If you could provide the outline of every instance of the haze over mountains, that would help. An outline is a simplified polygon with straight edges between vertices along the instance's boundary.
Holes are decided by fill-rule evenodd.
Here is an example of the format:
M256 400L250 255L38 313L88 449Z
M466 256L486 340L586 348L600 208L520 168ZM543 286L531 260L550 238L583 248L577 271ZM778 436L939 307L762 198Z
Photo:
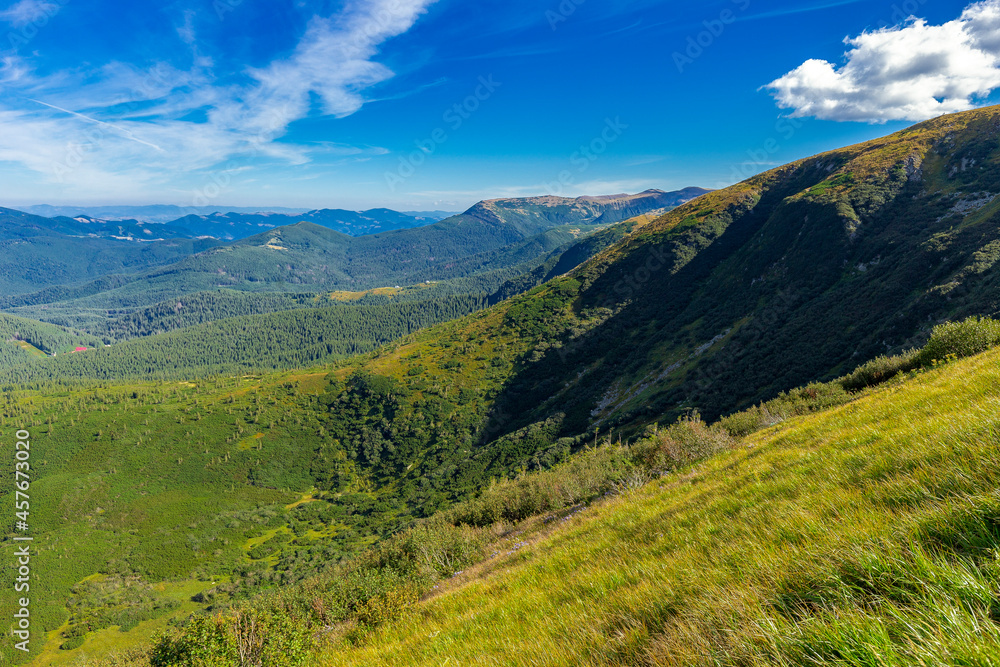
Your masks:
M254 214L276 214L292 216L308 213L314 209L303 208L273 207L203 206L155 205L132 206L120 205L107 206L93 205L42 205L12 207L25 212L44 217L74 217L85 216L108 221L131 220L155 223L168 223L187 216L208 216L219 213ZM407 211L402 214L412 217L440 220L455 214L454 212L438 211L423 212Z

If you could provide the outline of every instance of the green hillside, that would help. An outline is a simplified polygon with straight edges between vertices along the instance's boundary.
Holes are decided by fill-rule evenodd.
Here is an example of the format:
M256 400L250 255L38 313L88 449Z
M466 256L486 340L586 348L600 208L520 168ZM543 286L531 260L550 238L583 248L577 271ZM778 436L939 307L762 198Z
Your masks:
M161 378L190 379L216 375L312 366L338 358L365 353L392 341L434 324L463 316L486 306L483 296L445 296L440 298L411 302L387 302L380 305L361 305L343 304L229 318L191 326L172 332L128 341L82 354L39 360L0 371L0 383L21 384L43 380L69 380L75 378L110 380Z
M40 620L51 634L39 664L64 664L87 651L148 643L155 632L199 607L223 615L198 619L157 645L153 666L193 665L197 646L235 652L233 629L260 623L290 666L321 627L330 663L403 662L485 654L501 662L547 650L564 663L650 662L772 664L989 664L959 651L981 611L948 587L915 598L906 578L931 572L945 583L967 570L970 590L984 590L990 571L967 559L961 535L925 554L913 546L919 523L941 508L942 536L948 533L945 499L986 494L992 472L963 453L989 461L994 356L936 366L1000 340L991 321L944 328L921 354L904 350L924 345L937 322L996 312L1000 234L992 192L1000 186L997 107L939 118L881 139L789 164L660 215L632 219L578 239L500 238L534 219L496 222L496 260L455 259L454 277L473 279L520 264L495 297L530 290L469 315L408 334L408 319L386 319L406 336L369 353L310 370L256 376L239 363L250 356L264 369L318 362L358 326L358 310L302 309L212 322L86 354L31 364L26 375L9 374L3 426L32 428L40 442L39 494L48 502L37 525L58 555L77 563L52 581ZM423 623L440 624L447 646L408 636L414 617L392 626L401 609L464 581L458 571L517 563L535 551L533 533L562 526L529 517L631 489L721 450L700 473L688 471L634 493L648 505L609 500L608 537L587 533L576 542L537 542L555 565L498 587L476 626L475 586L426 606L466 600ZM310 273L273 258L341 253L344 244L328 230L301 225L182 261L205 276L247 278L232 258L272 257L273 278L291 270L305 293ZM369 238L371 261L412 276L432 255L427 247L381 245ZM917 630L943 599L957 600L954 641L934 643ZM816 571L780 570L788 582L766 575L771 564L814 563ZM830 408L773 433L758 434L759 427ZM844 652L873 646L889 658L866 661ZM538 617L555 606L566 607L566 625ZM905 378L859 399L856 393L898 374ZM832 559L843 545L862 549L854 561ZM594 557L593 579L588 577L574 554ZM652 515L675 523L656 531L641 519ZM158 374L192 382L122 381ZM455 243L474 221L451 220ZM616 555L598 551L617 539L630 547ZM359 283L371 266L365 261L348 266ZM514 629L538 626L513 646ZM900 534L887 532L887 514L903 526ZM735 575L744 564L753 575L741 584ZM851 520L848 527L827 526L839 515ZM574 234L564 225L542 234ZM162 271L164 290L176 276ZM393 307L425 307L400 300Z
M44 323L0 314L0 370L50 356L60 354L70 353L80 347L94 348L103 346L99 340L91 336Z
M649 423L672 419L693 407L711 419L812 381L835 377L876 356L922 344L934 322L975 313L996 313L993 245L998 233L990 207L955 206L1000 177L992 163L963 180L948 165L981 149L982 132L992 132L994 108L934 120L889 137L795 163L691 202L629 232L622 240L568 274L466 319L433 327L340 371L325 392L333 421L328 429L351 460L380 485L389 488L425 515L478 488L484 480L561 461L602 432L635 436ZM353 378L367 374L386 380L380 395ZM367 406L361 413L345 409L356 404Z
M518 294L567 271L651 220L649 216L639 216L559 246L545 255L535 242L523 244L526 261L511 268L480 272L467 278L400 288L385 288L351 293L352 298L338 302L337 293L247 293L230 290L197 293L146 308L118 312L98 309L74 310L71 315L55 307L19 308L14 311L35 314L62 323L81 325L90 334L115 345L86 355L47 360L0 373L0 381L21 383L42 380L82 378L99 379L188 378L242 372L284 369L313 365L351 355L365 353L428 326L467 315L509 295Z
M357 641L345 627L337 628L311 665L532 664L540 655L548 665L990 665L1000 660L1000 634L996 614L1000 586L997 488L1000 422L994 407L1000 398L1000 353L995 351L875 392L846 406L794 420L735 443L731 451L568 513L565 509L518 526L505 526L492 556L450 578L395 620Z
M48 601L73 586L72 616L53 603L42 612L51 638L35 664L71 664L73 659L136 649L107 665L201 665L195 656L238 665L238 650L275 655L267 665L412 664L483 660L520 665L526 656L546 655L549 664L943 664L987 664L1000 653L1000 634L993 631L997 584L996 467L988 463L996 448L1000 351L944 364L937 358L1000 343L998 324L969 322L938 329L919 370L853 396L843 391L858 375L828 386L814 385L762 407L772 425L737 438L729 431L761 416L751 412L708 427L696 417L649 431L629 445L610 438L552 469L489 486L479 495L406 529L405 508L356 478L338 495L283 493L309 484L309 449L323 446L323 419L305 417L325 382L320 374L191 383L105 387L95 393L20 392L7 401L7 411L34 430L47 471L35 490L39 497L61 497L62 518L36 520L47 545L40 558L66 560L39 592ZM181 429L216 435L217 448L189 436L167 451L129 445L153 434L165 440ZM96 411L79 411L90 401L104 406L99 413L137 416L145 421L134 429L112 418L114 432L99 431L92 442L78 437L103 423ZM149 654L148 641L172 619L207 607L209 612L167 633ZM242 633L249 622L268 629L258 643ZM379 536L385 539L355 557L344 559ZM352 478L351 466L341 458L337 473Z
M117 274L147 270L151 267L170 264L216 245L218 241L179 239L144 243L97 238L79 238L53 235L22 238L0 239L0 288L5 296L0 304L10 299L10 295L25 295L45 288L83 282Z

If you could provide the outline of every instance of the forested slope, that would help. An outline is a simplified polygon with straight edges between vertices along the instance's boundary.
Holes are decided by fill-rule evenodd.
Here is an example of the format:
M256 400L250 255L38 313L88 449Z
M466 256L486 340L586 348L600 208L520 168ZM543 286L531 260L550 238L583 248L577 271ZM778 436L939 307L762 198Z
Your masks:
M875 356L923 343L933 323L970 314L996 312L1000 229L994 192L1000 191L998 109L991 108L936 119L889 137L796 162L686 204L637 229L581 267L480 314L431 329L359 366L363 371L393 379L392 400L377 399L365 421L367 443L374 433L394 447L357 448L348 454L378 478L433 506L481 477L528 460L543 466L564 457L600 432L637 433L644 425L697 408L710 419L811 381L836 376ZM415 426L429 388L435 388L448 416L434 432ZM330 388L331 413L343 414L343 403L356 400L359 389L345 372ZM344 424L332 431L343 444L361 432L357 425ZM961 172L962 161L983 167Z

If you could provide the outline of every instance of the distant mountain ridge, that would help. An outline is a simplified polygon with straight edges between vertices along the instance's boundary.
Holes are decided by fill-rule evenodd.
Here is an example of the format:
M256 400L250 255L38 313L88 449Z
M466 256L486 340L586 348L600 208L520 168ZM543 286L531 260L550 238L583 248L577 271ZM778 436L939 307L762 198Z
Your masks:
M292 218L328 209L317 209L289 207L188 206L166 205L122 206L84 205L54 205L43 204L37 205L11 207L28 214L50 218L66 217L70 218L85 217L111 222L124 221L135 221L145 223L168 224L187 217L207 217L220 214L263 215L280 215ZM456 214L456 211L434 211L419 211L391 212L414 218L426 218L436 222ZM375 208L368 211L350 211L354 213L371 213L388 209Z
M688 187L681 190L670 192L652 189L636 194L621 194L601 196L585 196L571 199L553 196L495 199L479 202L463 214L489 221L497 221L516 224L536 224L544 220L546 224L591 224L596 225L611 224L656 211L666 211L711 191L697 187Z
M140 308L188 294L221 289L249 292L302 292L340 289L353 290L460 279L478 281L463 288L487 294L547 263L562 266L552 254L601 227L634 212L658 211L678 200L687 200L705 191L695 187L675 194L658 191L593 200L571 199L553 197L493 200L472 206L468 212L429 224L356 237L306 219L291 225L261 229L255 235L223 244L212 239L196 242L184 238L150 243L116 243L124 254L138 248L173 249L172 262L158 260L141 267L129 261L116 263L121 267L95 275L89 266L60 271L60 282L39 279L37 290L31 291L19 285L8 293L24 295L4 299L4 308L32 318L59 322L80 324L74 313ZM334 224L330 220L353 216L359 220L365 214L319 211L312 219ZM95 228L90 221L61 219L70 230ZM199 219L168 226L198 232ZM63 243L97 243L99 239L55 237ZM256 218L258 226L286 218L281 215ZM0 274L18 275L18 269L6 267L0 258ZM113 260L115 250L104 246L103 261ZM400 224L423 221L390 212L399 217ZM34 221L35 229L45 227L46 218ZM8 264L17 264L17 255L9 255ZM241 216L235 220L248 225L249 219ZM389 217L384 209L373 213Z
M42 205L16 207L22 211L43 217L71 217L86 216L110 221L125 220L136 220L152 223L168 223L189 215L208 215L219 212L250 213L269 212L292 215L308 212L309 208L262 207L208 206L148 205L130 206L108 205Z
M384 208L363 211L352 211L340 209L320 209L292 215L266 212L260 213L217 212L206 215L189 215L168 224L184 229L193 236L209 236L226 240L237 240L249 237L266 230L295 224L301 222L308 222L352 236L361 236L380 232L424 226L438 222L434 217L415 217Z

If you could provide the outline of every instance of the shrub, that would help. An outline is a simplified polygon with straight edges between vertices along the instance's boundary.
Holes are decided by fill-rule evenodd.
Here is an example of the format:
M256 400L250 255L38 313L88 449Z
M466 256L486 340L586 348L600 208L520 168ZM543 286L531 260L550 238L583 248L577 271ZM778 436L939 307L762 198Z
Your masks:
M446 521L457 525L488 526L498 522L516 522L535 515L568 507L597 497L615 489L617 485L634 467L626 447L607 444L597 448L585 450L570 460L549 470L522 476L516 479L506 479L492 482L479 497L462 503L444 512L443 516Z
M950 354L960 358L977 354L1000 344L1000 322L992 319L973 316L961 322L950 322L939 325L934 328L930 339L919 355L919 364L926 366L931 365L935 360L944 361Z
M876 386L889 380L901 373L906 373L919 367L921 351L911 350L900 355L892 357L880 356L860 366L851 373L839 380L842 387L847 391L855 392L870 387Z
M703 421L698 413L694 412L665 429L655 428L646 437L632 446L631 450L633 459L644 468L654 473L665 472L706 457L729 448L733 445L733 438L726 429L717 424L709 426Z
M185 627L173 636L165 635L158 637L150 654L149 663L152 667L297 667L306 663L312 643L308 627L283 613L244 606L219 615L193 617Z
M369 627L374 627L388 621L398 618L406 608L417 602L421 593L413 583L402 586L390 589L359 604L355 611L355 617L359 624Z
M77 635L69 638L62 642L59 647L62 650L72 650L78 648L83 645L85 639L85 635Z
M724 430L732 437L741 437L782 422L792 417L807 414L843 404L849 401L851 397L839 381L825 383L815 383L779 394L776 398L723 418L717 423L718 427Z

